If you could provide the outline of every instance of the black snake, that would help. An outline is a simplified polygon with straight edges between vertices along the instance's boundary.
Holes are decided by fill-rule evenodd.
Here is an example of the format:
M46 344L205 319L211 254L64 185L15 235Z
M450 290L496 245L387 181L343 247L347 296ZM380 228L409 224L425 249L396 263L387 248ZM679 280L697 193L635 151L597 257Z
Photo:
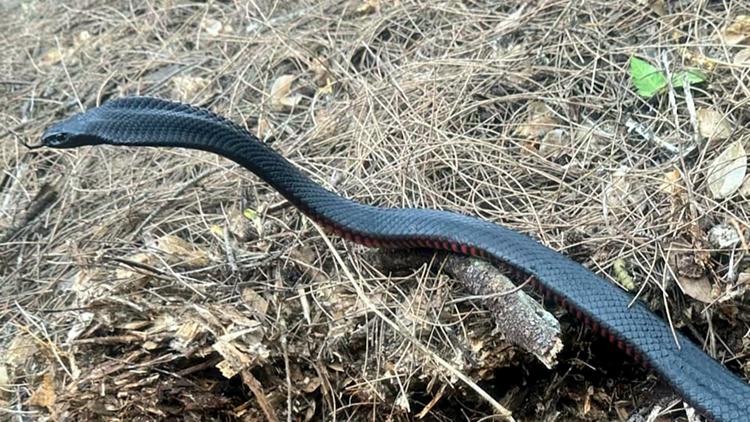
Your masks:
M670 327L638 300L630 307L632 296L602 279L577 263L523 235L498 225L460 214L428 209L379 208L358 203L328 191L310 179L284 158L243 128L208 110L170 101L145 97L130 97L111 101L53 125L43 134L42 144L56 149L101 144L133 146L180 147L209 151L233 160L262 178L307 215L330 231L351 240L368 245L404 248L428 247L477 256L509 266L533 278L535 286L556 299L559 303L627 353L655 370L689 403L711 419L727 422L750 422L750 385L710 357L685 336L677 333L680 349L676 344Z

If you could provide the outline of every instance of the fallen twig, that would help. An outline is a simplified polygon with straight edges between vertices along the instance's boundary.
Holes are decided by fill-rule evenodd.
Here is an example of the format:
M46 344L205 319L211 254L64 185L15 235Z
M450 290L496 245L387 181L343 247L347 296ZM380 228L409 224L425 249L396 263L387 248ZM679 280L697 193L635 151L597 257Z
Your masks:
M479 299L491 313L496 325L496 332L500 333L510 342L533 354L546 366L551 369L556 363L556 357L563 345L560 338L561 332L559 322L538 303L521 290L496 267L483 260L457 255L447 254L443 269L458 281L475 296L466 299ZM386 251L370 254L368 261L382 270L391 271L417 267L429 262L433 253L416 250L396 253Z

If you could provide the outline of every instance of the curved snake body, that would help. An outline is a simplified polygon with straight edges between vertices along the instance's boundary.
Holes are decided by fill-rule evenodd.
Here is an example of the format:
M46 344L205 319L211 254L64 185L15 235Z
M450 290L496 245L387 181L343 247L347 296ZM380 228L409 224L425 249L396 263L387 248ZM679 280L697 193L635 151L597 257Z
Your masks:
M750 421L750 386L706 354L689 339L678 333L679 349L668 325L638 300L631 307L632 296L602 279L577 263L523 235L498 225L460 214L428 209L385 209L361 204L344 198L321 187L273 150L243 128L207 110L179 103L147 97L129 97L112 101L54 125L43 134L42 144L50 147L63 148L100 144L190 148L212 152L233 160L254 173L271 185L293 204L328 230L356 242L368 245L405 248L426 247L483 257L533 277L535 285L630 355L652 368L674 387L685 400L705 415L717 421L734 422Z

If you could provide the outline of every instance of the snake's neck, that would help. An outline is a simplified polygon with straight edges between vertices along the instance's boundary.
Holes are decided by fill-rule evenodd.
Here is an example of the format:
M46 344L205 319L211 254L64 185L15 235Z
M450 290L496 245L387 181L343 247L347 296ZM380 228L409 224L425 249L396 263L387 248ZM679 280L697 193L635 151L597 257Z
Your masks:
M340 196L323 188L273 149L246 130L227 120L208 113L185 110L119 109L107 110L105 105L100 114L93 119L88 130L95 133L105 144L131 146L166 147L175 147L201 150L217 154L233 161L246 168L267 182L288 200L307 214L314 216L319 215L318 208L341 200Z

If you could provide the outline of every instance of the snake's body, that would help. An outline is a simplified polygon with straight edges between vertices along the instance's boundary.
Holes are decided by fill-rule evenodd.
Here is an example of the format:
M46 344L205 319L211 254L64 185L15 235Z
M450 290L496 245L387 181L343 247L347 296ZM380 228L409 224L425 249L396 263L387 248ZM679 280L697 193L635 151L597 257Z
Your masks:
M483 257L533 277L535 285L626 352L655 370L688 402L706 416L718 421L733 422L750 421L750 386L705 353L689 339L677 332L678 347L670 327L638 300L631 307L632 296L602 279L579 264L523 235L506 228L475 218L454 213L427 209L390 209L368 206L344 198L325 189L306 176L284 158L247 131L222 117L206 110L183 104L148 97L131 97L112 101L54 125L45 132L42 141L45 146L63 148L99 144L190 148L212 152L233 160L262 178L307 215L331 231L354 241L368 245L394 247L428 247Z

